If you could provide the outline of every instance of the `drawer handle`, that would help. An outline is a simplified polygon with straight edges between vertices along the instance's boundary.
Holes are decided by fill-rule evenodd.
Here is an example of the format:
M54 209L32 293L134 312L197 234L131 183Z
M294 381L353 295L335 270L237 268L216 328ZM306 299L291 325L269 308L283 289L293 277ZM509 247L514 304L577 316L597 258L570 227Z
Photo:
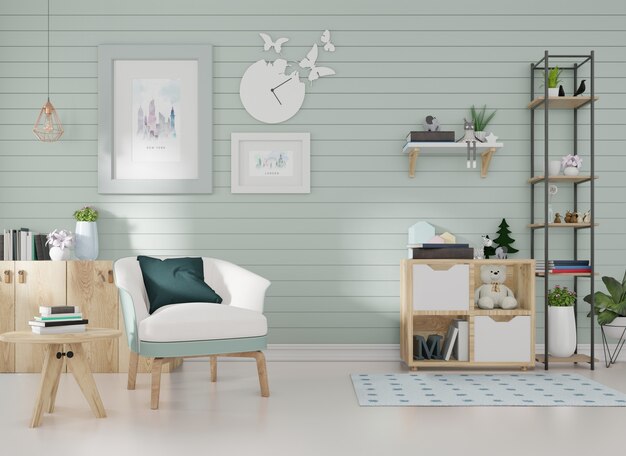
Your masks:
M5 270L4 273L4 283L8 283L7 284L11 283L11 271L9 270Z
M18 283L25 283L25 275L26 275L24 270L19 270L18 273Z
M108 283L114 283L113 271L111 270L109 270L108 273Z

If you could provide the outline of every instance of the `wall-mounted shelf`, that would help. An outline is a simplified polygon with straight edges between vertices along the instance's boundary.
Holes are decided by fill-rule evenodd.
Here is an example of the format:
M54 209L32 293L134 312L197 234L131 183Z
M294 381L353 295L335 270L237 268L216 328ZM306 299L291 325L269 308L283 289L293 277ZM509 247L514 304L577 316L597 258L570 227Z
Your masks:
M591 223L549 223L548 226L550 228L571 228L582 229L591 227ZM534 223L528 225L529 228L534 229L540 229L545 228L545 223ZM598 226L597 222L594 226Z
M409 177L415 178L415 165L418 156L423 153L442 155L454 155L465 156L467 149L467 144L464 142L455 143L443 142L408 142L403 149L403 153L409 154ZM481 177L485 178L487 175L491 159L496 150L503 147L503 143L484 143L476 142L477 151L481 150Z
M575 97L571 96L569 97L549 97L549 109L577 109L589 103L591 100L591 96L579 96ZM529 110L538 108L543 109L545 106L545 97L536 97L528 105ZM598 100L598 97L594 97L594 100Z
M548 176L548 182L557 182L564 183L562 182L576 183L580 183L587 182L591 180L591 175L566 176L562 175L556 176ZM546 176L540 175L528 179L528 183L533 184L544 181ZM593 179L598 179L598 176L594 176Z

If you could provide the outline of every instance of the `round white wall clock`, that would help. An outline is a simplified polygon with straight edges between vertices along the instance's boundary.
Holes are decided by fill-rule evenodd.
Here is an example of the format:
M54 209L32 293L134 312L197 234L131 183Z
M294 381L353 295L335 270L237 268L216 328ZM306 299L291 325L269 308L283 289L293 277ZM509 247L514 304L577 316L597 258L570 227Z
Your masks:
M302 106L305 95L305 84L301 81L297 71L286 75L287 61L282 59L278 59L273 62L268 62L260 60L250 65L244 74L240 84L240 96L243 106L250 115L261 122L272 124L283 122L294 116Z

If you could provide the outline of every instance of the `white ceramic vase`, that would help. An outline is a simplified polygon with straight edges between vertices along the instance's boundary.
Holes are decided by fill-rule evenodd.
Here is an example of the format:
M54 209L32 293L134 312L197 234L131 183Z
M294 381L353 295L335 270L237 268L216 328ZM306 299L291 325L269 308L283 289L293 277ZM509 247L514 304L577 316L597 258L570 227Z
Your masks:
M488 132L484 131L474 131L474 135L476 139L482 142L485 142L486 138L486 137L488 134Z
M607 325L603 325L603 329L606 336L610 338L618 340L624 333L624 329L626 326L626 317L617 317L611 323Z
M559 88L548 88L548 96L551 97L558 97L559 92Z
M549 176L557 176L560 174L561 170L561 161L559 160L550 160L548 164L548 168Z
M548 345L549 353L555 357L568 357L574 354L576 347L576 330L573 306L548 306Z
M61 261L68 260L70 257L70 248L62 249L59 247L53 246L48 249L50 250L49 251L50 259L54 261Z
M94 260L98 257L99 251L97 224L96 222L92 222L76 221L75 238L75 254L78 259L85 260Z
M570 166L569 167L565 167L563 171L565 176L575 176L579 175L580 170L576 167Z

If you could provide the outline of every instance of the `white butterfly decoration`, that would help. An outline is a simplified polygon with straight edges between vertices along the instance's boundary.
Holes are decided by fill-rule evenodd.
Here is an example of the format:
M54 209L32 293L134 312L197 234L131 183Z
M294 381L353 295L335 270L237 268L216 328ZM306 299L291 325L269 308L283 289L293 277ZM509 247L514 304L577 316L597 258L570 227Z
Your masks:
M319 77L332 75L336 74L334 70L330 68L326 67L316 67L315 64L318 57L318 47L315 43L312 48L304 59L300 61L299 65L303 68L311 68L307 79L311 82L318 79Z
M264 51L268 51L273 47L276 53L280 53L283 44L290 40L287 38L279 38L274 42L268 34L263 33L259 33L264 42Z
M325 30L322 35L321 38L322 43L324 43L324 49L325 51L334 52L335 48L334 44L330 41L330 34L329 30Z

